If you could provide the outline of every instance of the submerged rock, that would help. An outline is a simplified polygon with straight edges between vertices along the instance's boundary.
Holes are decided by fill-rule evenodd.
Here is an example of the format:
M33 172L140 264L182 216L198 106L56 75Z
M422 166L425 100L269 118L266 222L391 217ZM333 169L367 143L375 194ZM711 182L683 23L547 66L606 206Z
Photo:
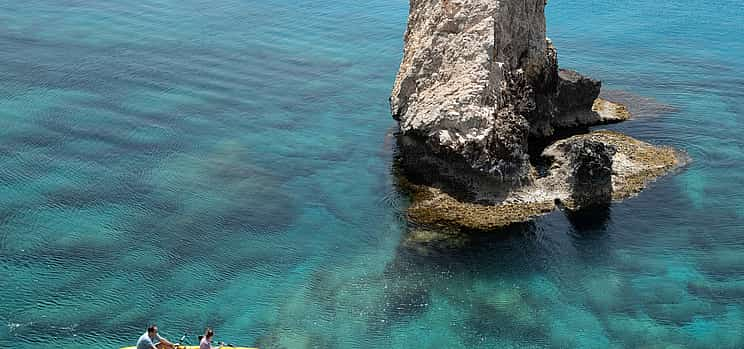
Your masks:
M432 255L439 251L443 251L463 248L470 242L469 237L456 230L446 229L430 229L420 228L410 230L404 240L402 246L408 249L413 250L419 255Z

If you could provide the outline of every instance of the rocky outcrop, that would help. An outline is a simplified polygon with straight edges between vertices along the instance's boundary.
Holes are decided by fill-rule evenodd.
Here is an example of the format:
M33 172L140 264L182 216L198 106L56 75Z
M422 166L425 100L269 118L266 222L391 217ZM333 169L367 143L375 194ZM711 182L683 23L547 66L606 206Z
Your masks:
M391 113L399 123L397 164L400 170L400 183L413 197L407 216L420 226L488 230L527 220L555 209L557 205L572 210L601 205L630 196L638 192L650 181L684 163L684 157L670 148L657 147L617 133L606 131L581 134L555 142L530 158L530 141L543 148L556 134L588 132L588 126L627 120L631 115L626 107L600 98L601 83L571 70L559 69L557 51L545 34L544 0L410 0L410 10L405 38L404 54L390 98ZM432 236L449 236L421 231L416 239Z
M530 136L549 136L557 128L608 122L591 109L600 91L600 83L572 71L558 69L556 51L545 35L544 0L411 0L403 59L395 82L390 100L392 114L399 123L401 134L415 139L430 149L431 155L441 157L446 163L459 162L476 171L508 180L521 182L529 177L528 140Z
M578 135L557 142L545 149L542 155L552 161L548 173L529 184L513 190L499 203L478 203L462 199L438 187L413 183L404 177L399 177L399 184L411 194L412 202L407 213L410 220L421 225L471 230L492 230L520 222L525 222L536 216L550 212L559 206L572 210L608 203L612 200L622 200L639 193L646 185L660 176L670 172L687 163L687 156L671 148L655 146L612 131L596 131L588 134Z
M534 168L528 163L526 178L510 178L502 173L488 174L473 168L459 156L442 154L420 137L412 136L401 132L397 136L397 155L396 164L411 179L418 183L440 188L461 200L484 204L488 203L492 204L500 202L506 198L515 189L534 182L535 174ZM601 115L601 120L623 121L631 117L626 107L597 97L594 102L591 110L581 115ZM598 120L598 116L592 116L592 120ZM580 112L576 112L570 115L576 116Z

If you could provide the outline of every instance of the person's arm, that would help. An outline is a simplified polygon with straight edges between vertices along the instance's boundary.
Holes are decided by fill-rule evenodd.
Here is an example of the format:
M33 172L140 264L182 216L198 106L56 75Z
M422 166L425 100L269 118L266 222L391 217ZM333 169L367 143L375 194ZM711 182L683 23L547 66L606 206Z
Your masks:
M157 340L158 338L159 343L163 343L166 347L173 348L175 347L175 345L159 335L157 335Z

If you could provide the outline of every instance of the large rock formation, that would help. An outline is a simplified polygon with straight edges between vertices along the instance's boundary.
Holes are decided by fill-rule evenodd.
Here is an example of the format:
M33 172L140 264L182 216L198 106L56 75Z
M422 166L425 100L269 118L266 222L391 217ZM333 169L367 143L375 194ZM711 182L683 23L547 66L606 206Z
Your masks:
M607 121L591 110L600 90L600 82L583 77L574 71L558 71L556 51L546 37L544 9L546 0L411 0L403 58L390 99L392 115L399 121L401 133L416 141L450 164L460 162L479 172L519 181L529 176L527 145L529 136L548 136L558 127L570 127Z
M412 202L408 212L409 219L426 226L443 226L481 230L487 230L526 220L554 209L557 203L571 210L602 204L636 194L650 181L684 163L684 157L672 149L653 146L617 133L601 132L579 135L558 141L530 157L528 141L535 140L540 149L558 129L585 134L588 126L626 120L631 116L624 106L599 98L601 83L573 71L558 69L556 49L546 37L544 0L410 0L410 10L405 38L404 56L390 98L391 112L399 124L397 164L400 170L400 185L411 193ZM538 169L542 160L542 174Z

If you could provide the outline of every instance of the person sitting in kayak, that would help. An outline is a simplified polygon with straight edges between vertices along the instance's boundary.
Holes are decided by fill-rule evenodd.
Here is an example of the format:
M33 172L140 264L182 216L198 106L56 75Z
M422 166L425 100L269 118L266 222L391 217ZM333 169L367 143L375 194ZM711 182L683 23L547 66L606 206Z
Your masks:
M137 344L136 349L174 349L175 345L167 340L163 338L158 335L158 327L153 324L147 328L147 332L144 333L138 340Z
M199 347L199 349L219 349L222 347L213 347L211 344L212 339L214 335L214 331L210 328L206 328L204 336L201 339Z

